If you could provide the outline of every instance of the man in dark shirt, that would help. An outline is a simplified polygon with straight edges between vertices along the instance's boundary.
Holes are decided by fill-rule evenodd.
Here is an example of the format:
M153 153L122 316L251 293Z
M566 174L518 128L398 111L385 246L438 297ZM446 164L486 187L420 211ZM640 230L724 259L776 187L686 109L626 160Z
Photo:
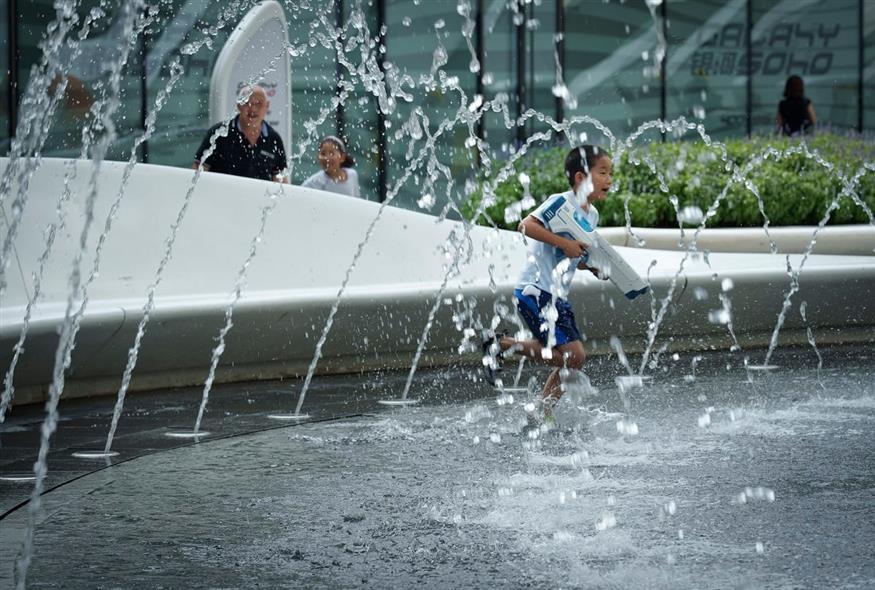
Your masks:
M227 136L219 136L215 142L215 149L203 162L203 170L266 180L283 181L282 173L286 166L286 154L281 137L264 119L269 107L269 102L265 90L259 86L255 85L241 89L237 106L239 113L228 125ZM225 123L221 123L210 128L197 151L193 168L197 169L210 145L211 139Z

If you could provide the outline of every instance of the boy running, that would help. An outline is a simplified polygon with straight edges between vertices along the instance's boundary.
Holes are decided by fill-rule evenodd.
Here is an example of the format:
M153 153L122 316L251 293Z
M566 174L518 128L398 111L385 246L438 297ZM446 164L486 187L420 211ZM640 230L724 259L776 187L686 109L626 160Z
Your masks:
M484 335L484 364L488 377L494 382L497 369L496 355L508 350L554 367L547 380L540 398L545 425L555 423L552 411L564 392L560 374L560 369L580 370L584 365L586 354L567 294L576 269L589 270L598 277L598 270L586 265L588 257L585 245L571 238L569 234L552 232L543 213L559 199L564 198L574 205L580 215L593 229L598 225L599 214L593 203L605 199L612 183L612 162L607 152L596 146L584 145L570 150L565 161L565 171L571 188L568 192L551 195L517 226L527 239L528 258L514 292L519 313L537 340L519 340L504 335L500 336L490 333Z

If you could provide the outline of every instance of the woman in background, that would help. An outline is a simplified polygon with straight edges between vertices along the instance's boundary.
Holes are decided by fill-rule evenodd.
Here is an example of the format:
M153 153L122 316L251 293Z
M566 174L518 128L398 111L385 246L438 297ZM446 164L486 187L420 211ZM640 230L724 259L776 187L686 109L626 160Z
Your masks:
M811 101L805 97L804 88L804 83L801 77L797 75L791 75L785 83L784 98L779 104L777 116L777 126L779 134L790 136L804 135L812 133L816 120L816 115Z

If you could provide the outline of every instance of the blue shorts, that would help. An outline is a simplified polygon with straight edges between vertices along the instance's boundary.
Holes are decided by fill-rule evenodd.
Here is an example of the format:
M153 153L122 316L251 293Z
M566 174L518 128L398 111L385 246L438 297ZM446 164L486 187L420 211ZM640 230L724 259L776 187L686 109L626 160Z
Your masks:
M521 289L516 289L514 293L517 300L517 309L531 331L541 344L546 346L549 332L549 323L542 310L551 304L552 296L549 292L541 291L538 297L523 294ZM558 315L555 324L555 333L556 345L560 346L578 340L583 340L577 327L573 310L567 300L560 298L556 298L556 308Z

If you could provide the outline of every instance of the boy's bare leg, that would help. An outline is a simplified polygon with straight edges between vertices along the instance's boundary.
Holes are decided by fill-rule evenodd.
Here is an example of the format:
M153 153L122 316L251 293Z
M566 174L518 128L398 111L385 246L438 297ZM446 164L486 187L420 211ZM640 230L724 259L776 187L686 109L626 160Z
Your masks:
M560 373L561 369L557 367L552 370L546 382L540 398L541 403L543 407L543 413L545 418L552 417L553 413L553 409L561 397L563 393L561 385L561 378Z
M537 361L543 362L551 366L555 367L548 377L540 398L545 417L552 416L552 410L564 393L561 382L561 369L579 370L583 367L586 357L585 350L581 341L577 340L553 348L553 353L550 359L543 359L542 352L545 347L536 340L519 341L505 335L499 341L499 345L502 351L512 349L515 353Z
M580 370L583 366L586 356L582 341L576 340L554 348L554 358L558 357L561 361L561 366L554 369L548 378L541 396L545 417L552 417L553 410L564 393L561 380L561 374L562 368L573 370Z
M553 348L552 358L544 359L542 353L545 347L538 340L516 340L508 336L504 336L499 339L499 345L502 351L513 349L514 353L536 361L545 363L550 366L559 367L566 367L570 369L580 369L584 364L586 357L582 342L577 340Z

